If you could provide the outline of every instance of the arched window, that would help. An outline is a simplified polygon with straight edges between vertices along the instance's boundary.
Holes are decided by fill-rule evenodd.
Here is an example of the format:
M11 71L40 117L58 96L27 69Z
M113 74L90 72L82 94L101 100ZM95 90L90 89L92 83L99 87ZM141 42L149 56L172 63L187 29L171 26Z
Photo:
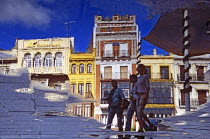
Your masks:
M42 65L42 58L40 53L38 53L35 55L34 62L34 67L41 67Z
M53 61L52 54L51 53L47 53L45 57L45 59L44 66L47 67L52 67L53 65Z
M92 64L88 64L87 67L87 73L92 73Z
M62 62L63 56L61 52L57 53L56 52L55 61L55 66L58 67L62 66L64 64Z
M80 73L84 73L84 64L80 64Z
M32 60L31 55L32 54L29 53L25 54L24 59L24 65L22 66L27 67L32 67Z
M72 68L71 72L72 74L76 74L76 64L72 64Z

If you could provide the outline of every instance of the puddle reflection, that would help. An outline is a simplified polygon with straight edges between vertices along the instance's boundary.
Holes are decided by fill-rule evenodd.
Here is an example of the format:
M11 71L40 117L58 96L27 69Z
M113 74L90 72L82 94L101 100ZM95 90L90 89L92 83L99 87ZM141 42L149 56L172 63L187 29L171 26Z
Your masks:
M146 136L132 135L113 135L108 138L105 139L116 139L114 138L123 139L154 139L151 137Z

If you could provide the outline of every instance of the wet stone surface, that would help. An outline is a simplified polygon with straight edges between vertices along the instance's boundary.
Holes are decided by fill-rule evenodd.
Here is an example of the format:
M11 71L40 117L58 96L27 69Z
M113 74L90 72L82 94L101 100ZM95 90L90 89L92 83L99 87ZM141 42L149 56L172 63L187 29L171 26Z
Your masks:
M30 82L27 80L24 81L25 77L20 76L18 80L13 80L14 77L10 77L4 78L9 80L0 83L0 139L75 139L79 138L86 139L92 138L103 139L114 139L118 138L135 139L164 139L197 138L205 139L209 138L210 130L209 103L201 106L197 111L188 113L182 116L176 116L170 117L164 120L161 124L163 124L161 131L147 131L143 133L131 132L119 132L112 130L106 130L104 125L96 120L92 118L76 117L78 116L69 115L64 111L66 102L63 100L57 100L53 98L54 101L47 102L49 101L45 98L45 92L47 92L47 95L52 94L59 96L60 95L67 96L68 93L64 91L59 93L59 90L45 89L37 89L30 88L31 92L18 92L15 90L22 88L26 88L31 86ZM71 99L73 100L77 101L75 97ZM21 84L20 85L19 80L22 80ZM12 81L14 83L7 84Z

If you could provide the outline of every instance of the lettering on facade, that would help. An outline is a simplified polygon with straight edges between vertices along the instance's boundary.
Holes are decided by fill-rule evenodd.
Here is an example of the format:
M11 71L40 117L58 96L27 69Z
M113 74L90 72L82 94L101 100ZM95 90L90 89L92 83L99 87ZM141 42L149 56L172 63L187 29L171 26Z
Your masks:
M76 82L76 79L72 79L70 80L75 80Z
M37 44L37 42L29 42L29 44L28 42L26 46L29 47L58 47L62 45L58 44Z

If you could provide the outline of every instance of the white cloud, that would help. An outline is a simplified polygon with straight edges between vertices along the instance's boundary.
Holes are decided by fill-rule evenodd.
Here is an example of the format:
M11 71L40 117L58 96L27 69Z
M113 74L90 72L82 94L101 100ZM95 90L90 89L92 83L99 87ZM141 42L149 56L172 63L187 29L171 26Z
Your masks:
M34 0L0 0L0 23L19 23L23 24L27 26L34 27L45 26L49 24L51 20L50 16L51 12L50 10L46 8L39 4L38 5L38 1Z

